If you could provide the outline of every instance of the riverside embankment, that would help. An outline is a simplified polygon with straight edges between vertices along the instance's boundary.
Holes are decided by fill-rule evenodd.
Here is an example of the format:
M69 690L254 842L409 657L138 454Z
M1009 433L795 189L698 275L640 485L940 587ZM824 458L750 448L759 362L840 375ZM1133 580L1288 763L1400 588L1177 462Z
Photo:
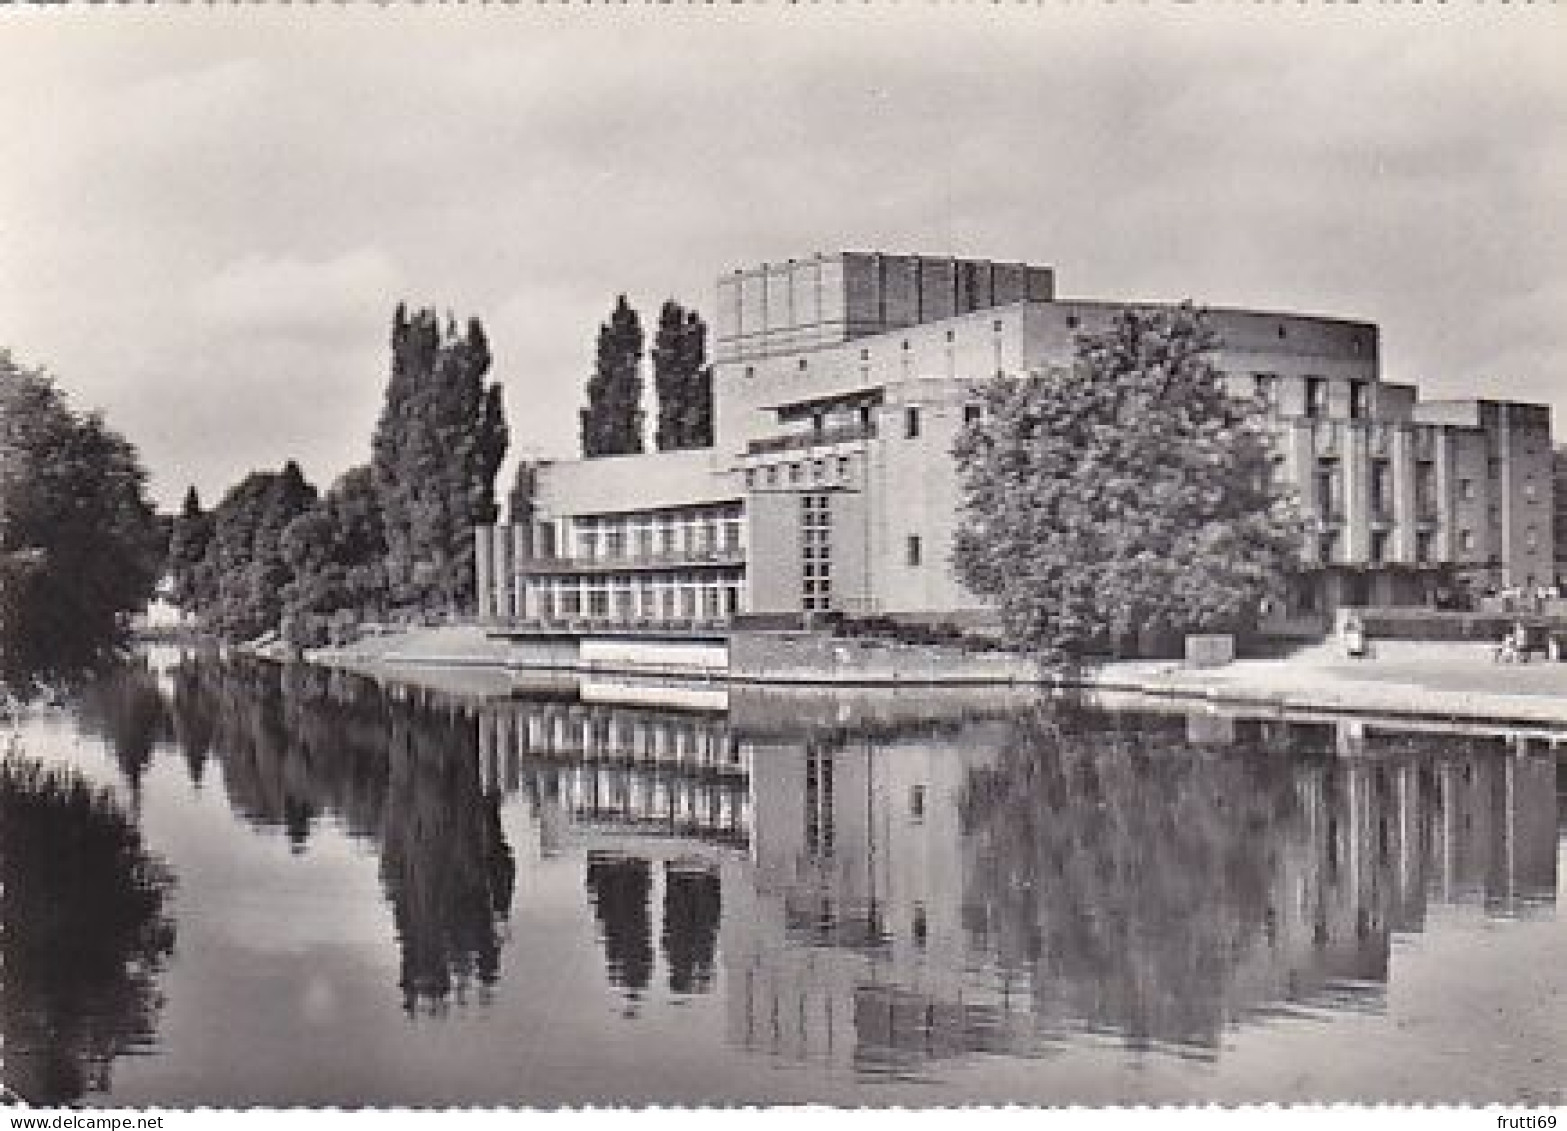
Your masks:
M785 633L757 633L735 638L725 656L720 645L680 652L606 648L583 650L563 643L531 641L524 645L490 637L471 626L420 629L367 637L349 646L309 652L312 662L479 697L508 694L520 688L571 687L584 677L614 676L642 680L817 687L1054 687L1059 681L1039 673L1026 657ZM1567 729L1567 663L1497 664L1487 644L1378 642L1368 659L1350 659L1328 644L1307 648L1283 659L1243 659L1215 668L1191 668L1176 662L1130 661L1107 663L1084 674L1081 683L1092 689L1271 713L1318 712L1502 723Z

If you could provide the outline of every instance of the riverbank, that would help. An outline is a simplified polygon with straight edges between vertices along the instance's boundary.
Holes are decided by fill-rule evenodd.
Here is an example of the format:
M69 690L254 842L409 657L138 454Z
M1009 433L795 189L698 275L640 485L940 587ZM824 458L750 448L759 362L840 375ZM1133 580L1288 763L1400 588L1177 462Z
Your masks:
M1108 663L1084 675L1085 685L1104 691L1200 702L1266 712L1316 712L1481 721L1567 728L1567 663L1496 664L1486 644L1378 641L1370 658L1352 660L1330 645L1311 646L1282 659L1241 659L1216 668L1189 668L1178 662L1126 661ZM507 641L490 638L474 627L443 627L372 636L344 648L311 650L309 661L478 697L508 694L529 676L547 672L661 678L687 677L712 682L787 684L807 686L1053 686L1018 656L974 656L901 646L900 651L820 640L821 663L759 666L754 657L768 650L751 644L736 652L746 660L727 672L704 666L683 671L637 664L528 657Z

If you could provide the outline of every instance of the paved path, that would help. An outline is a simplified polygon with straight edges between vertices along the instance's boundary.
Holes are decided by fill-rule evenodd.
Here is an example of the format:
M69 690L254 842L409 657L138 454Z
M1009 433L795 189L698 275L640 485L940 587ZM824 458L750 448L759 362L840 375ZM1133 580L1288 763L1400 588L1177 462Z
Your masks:
M1567 663L1497 664L1488 644L1380 642L1368 659L1352 660L1328 645L1310 648L1284 660L1241 660L1218 669L1190 669L1175 663L1116 663L1101 669L1096 678L1101 685L1166 694L1249 701L1288 708L1358 711L1567 724Z

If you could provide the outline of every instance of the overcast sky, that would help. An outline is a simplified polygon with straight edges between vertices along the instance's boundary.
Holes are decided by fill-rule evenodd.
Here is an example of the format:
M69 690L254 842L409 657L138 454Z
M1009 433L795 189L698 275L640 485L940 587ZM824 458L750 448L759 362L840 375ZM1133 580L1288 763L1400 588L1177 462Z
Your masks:
M1381 324L1385 377L1420 384L1424 396L1476 395L1552 402L1559 436L1567 429L1567 8L1545 6L904 6L863 8L305 7L5 11L0 28L0 346L54 373L79 407L98 407L141 448L165 506L194 481L208 504L247 471L296 457L319 484L364 458L386 378L389 319L398 300L480 316L490 332L517 450L569 456L597 326L622 290L650 323L668 295L709 311L714 277L739 265L845 248L1019 259L1054 265L1062 296L1180 300L1347 315Z

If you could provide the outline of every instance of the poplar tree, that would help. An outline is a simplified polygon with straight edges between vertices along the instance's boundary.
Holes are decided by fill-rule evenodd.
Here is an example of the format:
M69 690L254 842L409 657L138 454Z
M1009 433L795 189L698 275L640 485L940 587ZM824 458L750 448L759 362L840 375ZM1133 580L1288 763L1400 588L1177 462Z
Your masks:
M581 445L584 458L640 453L644 450L643 427L641 360L644 338L639 318L622 293L618 298L610 320L600 326L594 372L587 385L587 406L580 411Z
M470 603L475 592L473 526L494 523L498 515L494 485L508 442L500 385L486 382L492 359L485 332L478 319L470 319L461 331L449 316L443 328L434 310L424 309L410 316L401 304L394 315L391 371L384 405L372 443L371 471L379 500L387 548L387 577L392 605L412 611L453 613Z
M696 312L685 310L672 299L663 304L651 357L658 408L656 443L659 450L712 447L712 374L706 363L706 325Z

